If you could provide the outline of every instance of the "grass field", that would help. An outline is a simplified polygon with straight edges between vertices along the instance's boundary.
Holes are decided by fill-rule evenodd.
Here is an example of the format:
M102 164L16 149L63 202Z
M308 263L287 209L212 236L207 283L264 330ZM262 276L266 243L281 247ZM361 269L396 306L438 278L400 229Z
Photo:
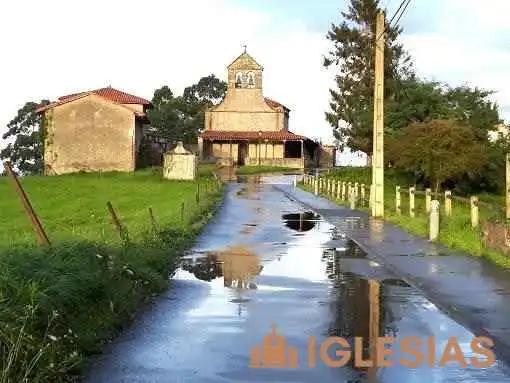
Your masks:
M503 216L503 196L487 195L488 194L478 196L480 201L479 207L480 225L476 228L471 228L471 212L469 199L465 197L454 197L452 201L452 216L447 216L444 211L444 196L436 196L440 201L440 229L438 241L451 248L459 249L477 256L483 256L504 267L510 267L510 259L503 254L485 247L482 240L482 223L486 220L501 220ZM409 232L424 237L428 237L429 226L425 200L425 192L417 190L415 197L415 217L411 217L409 211L409 194L408 190L412 183L410 179L395 174L390 170L385 175L385 218ZM324 177L349 182L356 182L366 185L365 200L358 203L357 209L369 212L369 186L371 182L371 168L344 168L329 173ZM397 185L401 186L401 214L396 213L395 189ZM334 196L327 196L339 204L348 205L349 202L338 199Z
M222 187L211 176L209 168L203 168L198 182L183 182L162 180L158 169L128 174L81 174L51 177L25 177L20 179L52 243L50 248L38 247L33 230L7 177L0 177L0 290L0 383L15 382L51 382L70 381L79 374L88 357L98 352L134 317L140 306L165 289L182 253L192 242L221 199ZM111 202L128 233L121 237L112 223L106 205L107 200ZM149 207L153 209L156 225L150 220Z

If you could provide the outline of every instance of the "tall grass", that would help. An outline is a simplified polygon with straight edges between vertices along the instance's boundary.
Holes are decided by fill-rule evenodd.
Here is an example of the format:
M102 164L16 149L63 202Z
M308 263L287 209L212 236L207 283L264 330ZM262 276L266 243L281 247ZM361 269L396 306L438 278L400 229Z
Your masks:
M15 382L52 382L71 381L77 379L88 357L96 353L129 323L140 307L167 287L169 278L175 270L181 253L189 246L221 198L221 190L215 181L204 174L200 179L200 187L194 182L177 182L162 180L156 171L148 171L135 174L90 174L53 177L26 177L21 180L52 241L51 249L35 246L34 234L9 185L0 180L0 191L4 196L0 202L0 210L7 220L0 223L0 344L0 383ZM129 235L121 238L111 223L105 203L111 200ZM155 226L149 216L148 207L152 207L156 221Z

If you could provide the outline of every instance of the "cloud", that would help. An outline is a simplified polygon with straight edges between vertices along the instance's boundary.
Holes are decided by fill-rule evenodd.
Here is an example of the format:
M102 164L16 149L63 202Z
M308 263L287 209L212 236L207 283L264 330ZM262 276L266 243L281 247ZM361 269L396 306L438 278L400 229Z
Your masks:
M264 66L265 95L275 99L292 109L290 123L292 129L298 133L326 137L331 135L331 129L324 120L324 112L328 104L328 89L331 77L321 66L321 56L328 47L322 33L310 31L306 25L291 19L280 19L269 13L244 7L242 3L226 0L192 0L176 3L167 1L97 0L66 2L51 0L45 2L20 0L5 5L7 16L0 26L0 34L11 36L4 50L12 60L6 60L0 78L3 90L0 99L3 108L0 112L0 126L4 127L26 101L47 98L54 99L62 95L109 85L151 99L154 90L166 84L177 93L210 73L226 80L226 66L242 52L241 44L247 43L250 54ZM19 27L19 20L23 20L23 28Z
M415 0L403 19L404 33L402 37L403 46L411 53L417 72L427 78L446 82L452 85L466 84L470 86L493 90L497 92L491 98L499 104L501 117L510 123L510 70L508 66L510 59L510 45L508 41L510 26L506 19L506 15L510 14L510 2L499 0L487 0L483 2L475 0Z

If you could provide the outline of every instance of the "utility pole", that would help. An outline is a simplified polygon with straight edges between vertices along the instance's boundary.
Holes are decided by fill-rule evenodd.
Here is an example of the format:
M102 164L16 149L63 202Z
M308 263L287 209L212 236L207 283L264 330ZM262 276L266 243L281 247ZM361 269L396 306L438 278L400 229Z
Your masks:
M510 153L509 151L506 155L506 219L510 221ZM509 150L508 148L507 151Z
M375 78L374 101L373 149L372 174L372 182L374 186L374 197L372 207L372 216L378 218L384 218L384 109L384 60L385 38L385 19L384 12L379 11L376 17L375 52Z

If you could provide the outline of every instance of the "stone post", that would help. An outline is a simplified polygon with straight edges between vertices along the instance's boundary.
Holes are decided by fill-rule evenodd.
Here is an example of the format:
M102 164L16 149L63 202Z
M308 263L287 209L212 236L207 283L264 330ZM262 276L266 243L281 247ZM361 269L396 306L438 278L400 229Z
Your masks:
M319 193L319 181L317 176L315 176L313 181L314 187L314 193L317 197Z
M365 207L365 184L361 184L360 186L361 206Z
M430 212L431 204L431 190L432 189L428 188L425 191L425 202L426 212L428 213Z
M410 187L409 192L409 211L410 217L415 217L415 187Z
M348 199L350 199L350 195L351 195L353 188L353 186L352 182L348 182L348 187L347 191L348 195Z
M445 192L445 215L447 216L451 216L452 214L452 192L448 190L446 191Z
M478 197L474 196L473 195L470 199L471 211L471 224L473 228L477 227L479 223L479 210Z
M337 199L341 199L341 181L339 180L338 179L337 184L336 195Z
M401 213L401 197L400 186L396 186L395 191L395 204L396 212L399 216Z
M432 200L431 203L429 217L429 237L430 241L435 241L438 239L439 231L439 208L440 204L438 200Z
M355 210L356 208L356 196L355 192L353 188L351 188L349 196L350 204L350 209Z
M354 193L356 198L360 197L359 196L359 184L360 183L356 182L354 184Z

